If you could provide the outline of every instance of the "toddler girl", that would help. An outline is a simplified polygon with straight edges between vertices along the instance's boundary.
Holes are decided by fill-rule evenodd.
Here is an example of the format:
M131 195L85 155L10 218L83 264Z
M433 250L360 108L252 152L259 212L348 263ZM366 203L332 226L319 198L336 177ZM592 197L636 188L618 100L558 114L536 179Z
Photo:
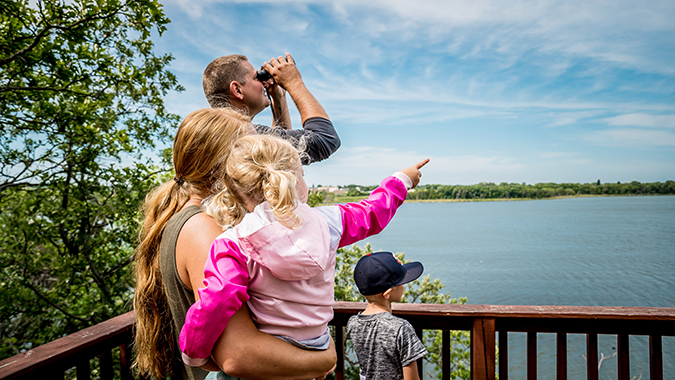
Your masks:
M330 341L328 322L333 318L334 280L337 249L378 233L386 226L406 197L407 190L416 186L421 176L419 169L427 163L428 159L385 178L369 198L358 203L311 208L306 204L308 192L298 151L289 143L273 136L249 135L241 138L235 143L228 158L223 179L227 188L208 203L207 211L227 229L213 242L205 268L204 287L198 290L200 298L188 311L179 339L184 363L199 367L207 362L213 347L233 314L246 302L260 331L274 335L300 347L311 349L326 349Z

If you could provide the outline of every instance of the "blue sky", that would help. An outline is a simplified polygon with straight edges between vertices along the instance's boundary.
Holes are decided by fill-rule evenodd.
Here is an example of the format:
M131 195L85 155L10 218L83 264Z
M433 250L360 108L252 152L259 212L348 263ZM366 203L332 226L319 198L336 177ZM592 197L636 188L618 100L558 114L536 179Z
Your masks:
M328 160L305 168L308 185L376 184L387 175L428 157L432 160L423 170L422 184L473 184L481 182L614 182L675 180L675 2L671 0L642 1L605 0L567 1L400 1L396 0L274 1L213 1L166 0L163 7L172 22L162 37L155 40L157 51L175 56L171 68L187 91L166 97L167 108L183 117L196 109L208 107L201 88L201 77L206 64L219 56L235 53L246 55L254 66L289 51L294 56L306 84L330 116L342 140L342 147ZM254 121L268 125L271 115L265 110ZM300 116L291 104L294 128L300 128Z

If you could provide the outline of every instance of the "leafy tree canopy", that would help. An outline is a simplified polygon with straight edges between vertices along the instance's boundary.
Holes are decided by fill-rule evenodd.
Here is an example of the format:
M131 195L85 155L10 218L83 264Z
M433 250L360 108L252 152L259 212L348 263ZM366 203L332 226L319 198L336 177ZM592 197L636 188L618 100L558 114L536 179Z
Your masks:
M174 75L165 68L173 57L153 54L152 34L161 35L169 22L156 0L50 0L40 1L16 0L0 3L0 204L2 208L0 246L0 358L4 358L130 310L129 300L133 284L129 264L135 243L138 208L148 190L156 181L155 168L148 159L148 151L167 141L179 117L167 112L162 101L168 91L181 90Z

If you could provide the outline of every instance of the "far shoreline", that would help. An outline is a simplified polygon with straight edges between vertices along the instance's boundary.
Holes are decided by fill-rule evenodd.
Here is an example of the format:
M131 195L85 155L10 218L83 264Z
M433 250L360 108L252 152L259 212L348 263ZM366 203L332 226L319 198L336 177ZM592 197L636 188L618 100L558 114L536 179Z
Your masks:
M473 202L494 202L517 201L528 201L551 200L573 198L607 197L624 197L657 196L675 196L672 194L583 194L579 195L557 196L553 197L531 198L495 198L461 199L406 199L405 203L450 203ZM322 205L341 204L352 202L358 202L369 197L366 195L362 197L338 197L341 198L349 198L347 199L334 199L332 202L322 203Z

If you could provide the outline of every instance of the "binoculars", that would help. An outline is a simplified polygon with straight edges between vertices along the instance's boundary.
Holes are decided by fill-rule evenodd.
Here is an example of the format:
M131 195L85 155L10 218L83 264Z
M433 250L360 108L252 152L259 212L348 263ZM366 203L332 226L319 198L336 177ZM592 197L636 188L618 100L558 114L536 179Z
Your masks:
M267 81L268 80L272 78L271 74L269 74L264 68L260 68L262 69L257 70L257 74L256 79L261 82Z

